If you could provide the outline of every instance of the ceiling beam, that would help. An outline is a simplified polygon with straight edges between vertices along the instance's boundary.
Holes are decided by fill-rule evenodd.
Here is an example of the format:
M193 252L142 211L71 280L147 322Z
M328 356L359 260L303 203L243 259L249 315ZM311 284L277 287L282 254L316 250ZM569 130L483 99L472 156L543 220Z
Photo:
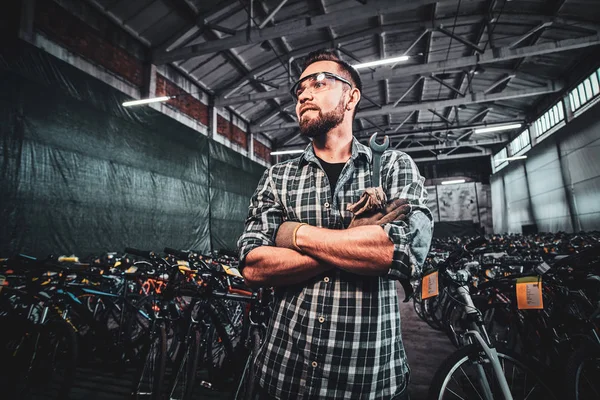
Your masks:
M313 17L307 16L272 27L261 29L240 30L233 36L173 50L169 52L157 52L154 56L154 62L158 64L166 63L247 45L259 43L269 39L273 39L285 36L290 36L312 32L320 29L347 24L382 14L401 12L415 9L421 6L437 2L436 0L375 0L366 5L361 5L330 13ZM452 3L454 0L445 0L444 3Z
M488 94L480 92L467 95L463 98L455 99L431 101L410 104L394 107L390 105L377 109L371 109L359 111L356 116L358 118L367 118L378 115L395 114L434 109L439 109L456 105L467 104L474 104L519 98L544 95L562 90L564 86L563 82L550 81L545 87L539 88L507 91L500 93ZM260 132L291 128L295 127L298 123L287 123L281 124L263 126L251 125L250 130L253 132Z
M275 26L263 29L239 30L237 34L229 37L169 51L161 50L153 53L153 61L157 64L161 64L189 58L204 54L208 54L232 48L258 43L283 36L291 36L303 34L327 27L347 24L378 15L412 10L428 4L436 3L444 5L454 4L456 0L375 0L366 5L358 6L339 11L313 17L307 16ZM572 20L550 16L533 15L520 18L510 18L511 22L518 23L522 21L542 23L548 21L553 21L566 26L573 25L579 28L597 30L597 25L586 21L578 21L575 25ZM477 0L464 0L463 2L477 3ZM479 20L485 17L478 15ZM570 22L563 24L563 20ZM453 22L453 17L448 20Z
M377 81L382 79L404 77L410 75L432 73L449 69L464 68L479 64L480 65L490 64L528 57L560 52L600 45L600 33L580 38L549 42L541 44L513 49L509 47L497 48L484 54L470 56L449 60L423 64L400 67L393 70L380 69L374 72L361 74L362 82L373 81Z
M443 144L427 145L416 147L400 147L397 149L407 152L414 152L423 151L452 149L464 147L481 146L487 146L499 144L503 144L507 142L507 140L500 138L494 138L496 139L478 140L462 141L458 141L452 140L444 142Z
M438 161L459 159L479 157L486 156L491 156L492 154L491 149L486 149L482 152L478 152L459 154L453 154L449 155L441 154L435 156L412 158L416 163L423 162L433 162Z
M483 54L442 61L396 68L392 70L385 69L373 72L365 72L361 73L363 84L373 81L410 76L469 67L479 64L490 64L539 55L554 53L600 45L600 33L581 38L556 41L513 49L507 47L497 48ZM225 99L217 98L217 105L223 106L284 96L289 94L289 87L281 87L280 89L258 94L252 94Z
M416 30L426 30L410 48L427 32L438 27L430 20L425 21L403 21L392 24L369 28L343 36L339 36L332 40L328 40L295 49L286 55L290 57L296 57L303 56L312 51L327 47L334 48L341 44L350 42L376 34L412 33ZM562 26L566 29L582 32L591 33L600 32L600 25L576 19L568 19L551 16L528 14L508 14L503 15L513 23L524 25L529 23L534 25L545 22L554 21L555 27ZM491 16L483 17L479 14L435 19L438 25L455 26L473 25L485 22L490 24L495 21ZM248 76L258 76L279 64L279 60L273 58L251 70ZM220 96L232 88L241 84L248 78L242 77L220 91L216 96ZM492 28L488 27L488 31Z

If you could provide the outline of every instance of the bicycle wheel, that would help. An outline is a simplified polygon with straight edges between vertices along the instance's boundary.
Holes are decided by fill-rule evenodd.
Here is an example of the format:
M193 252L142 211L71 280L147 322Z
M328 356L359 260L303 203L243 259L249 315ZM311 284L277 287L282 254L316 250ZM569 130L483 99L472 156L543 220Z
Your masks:
M133 380L132 395L133 399L144 399L157 400L162 399L162 391L166 366L166 331L165 326L161 323L157 323L147 337L145 346L142 353L144 355L135 375L135 379Z
M64 320L57 318L49 320L44 326L32 324L29 321L9 318L2 320L2 324L7 323L7 329L0 335L2 342L2 360L10 367L2 380L3 394L8 398L27 399L40 396L59 399L68 398L73 382L78 358L77 338L75 329Z
M197 369L200 345L200 332L194 329L187 336L185 341L180 347L174 365L173 377L169 393L169 399L174 400L186 400L191 398L193 392Z
M566 389L565 398L575 400L600 399L600 347L595 343L591 341L585 341L569 358L566 369Z
M259 328L252 330L251 335L251 350L248 359L247 366L242 382L244 382L243 389L244 387L244 395L243 400L252 400L254 395L256 379L255 361L262 344L263 336Z
M428 400L461 399L504 399L498 379L495 375L491 363L479 345L474 344L462 348L451 354L442 364L434 376L428 395ZM545 400L558 399L545 382L541 367L530 364L517 355L507 350L498 349L498 357L507 382L514 400Z
M232 377L235 372L231 367L234 360L233 342L236 338L236 331L229 321L226 311L217 303L207 303L203 309L204 315L203 320L206 328L203 333L202 340L203 345L200 359L204 362L208 373L208 377L213 387L222 388L227 380Z

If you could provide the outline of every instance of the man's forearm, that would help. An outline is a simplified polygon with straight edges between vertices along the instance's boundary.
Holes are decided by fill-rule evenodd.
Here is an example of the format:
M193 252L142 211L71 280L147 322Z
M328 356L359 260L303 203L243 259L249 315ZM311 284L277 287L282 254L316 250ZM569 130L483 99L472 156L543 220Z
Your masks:
M304 225L296 232L296 243L304 253L327 264L331 264L347 271L364 275L382 275L388 271L392 263L394 245L381 227L376 225L364 226L343 230L334 230Z
M247 255L242 273L248 285L252 287L269 286L286 286L303 282L320 274L331 269L333 267L312 257L290 249L267 246L262 246L252 250Z

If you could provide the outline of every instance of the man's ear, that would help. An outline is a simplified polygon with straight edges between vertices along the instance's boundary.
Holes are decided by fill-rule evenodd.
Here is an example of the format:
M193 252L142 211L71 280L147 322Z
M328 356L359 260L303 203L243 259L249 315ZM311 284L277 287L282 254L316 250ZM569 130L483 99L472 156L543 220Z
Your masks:
M361 94L360 90L356 88L352 88L350 92L350 95L349 100L346 106L346 110L350 111L354 110L358 104L361 98Z

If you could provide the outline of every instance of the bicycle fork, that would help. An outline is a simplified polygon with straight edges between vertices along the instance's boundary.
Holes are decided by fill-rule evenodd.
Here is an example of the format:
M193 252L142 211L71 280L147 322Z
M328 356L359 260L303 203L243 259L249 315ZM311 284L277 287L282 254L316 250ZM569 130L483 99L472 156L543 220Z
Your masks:
M468 336L474 337L483 350L492 367L505 400L513 400L508 383L498 357L498 353L494 347L489 347L490 340L485 329L481 315L475 306L470 295L468 287L464 286L458 287L458 293L464 301L467 314L475 319L475 328L464 333ZM484 392L483 395L485 400L495 400L486 374L483 368L482 364L477 364L476 369Z

